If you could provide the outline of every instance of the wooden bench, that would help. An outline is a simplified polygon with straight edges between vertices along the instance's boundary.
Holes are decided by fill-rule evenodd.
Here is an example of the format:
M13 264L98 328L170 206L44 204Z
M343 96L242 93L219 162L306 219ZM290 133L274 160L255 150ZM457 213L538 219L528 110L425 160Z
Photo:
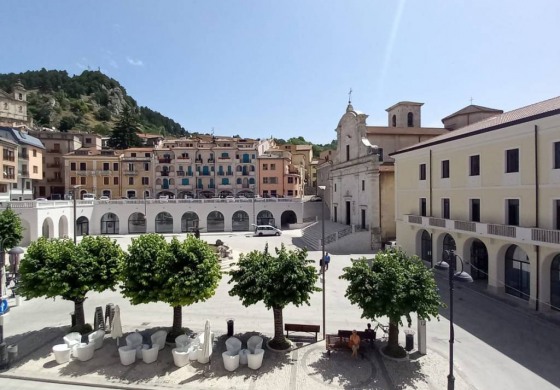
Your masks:
M320 331L320 325L298 324L290 324L286 323L285 325L286 337L289 338L289 332L300 332L311 333L309 334L315 333L315 343L317 340L317 335Z
M328 355L330 356L331 351L338 349L351 349L349 346L349 342L352 331L350 330L338 330L338 334L330 334L326 335L326 347ZM361 340L359 352L362 358L364 357L363 350L368 344L372 346L375 339L375 332L356 331Z

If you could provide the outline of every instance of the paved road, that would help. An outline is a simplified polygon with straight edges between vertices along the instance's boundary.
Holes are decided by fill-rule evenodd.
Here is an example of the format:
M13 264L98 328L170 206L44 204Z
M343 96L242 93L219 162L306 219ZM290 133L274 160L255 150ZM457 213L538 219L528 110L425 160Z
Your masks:
M455 296L456 343L455 348L455 372L457 383L472 389L554 389L560 387L560 372L557 368L557 362L560 355L560 328L530 310L503 302L478 291L474 285L458 286ZM256 331L273 335L273 315L261 303L245 309L236 298L229 296L228 276L224 275L215 296L206 302L183 308L183 325L197 331L203 331L205 319L210 319L213 329L219 333L226 333L226 318L235 318L235 332ZM21 307L13 309L4 331L9 342L16 342L23 337L31 339L42 329L68 325L73 307L71 303L61 300L47 300L38 299L24 302ZM332 255L330 267L326 277L326 298L327 332L335 332L339 329L365 328L366 321L360 318L360 310L350 304L344 296L345 282L338 279L343 267L351 264L350 260L358 255ZM138 328L170 326L172 319L172 309L164 304L153 304L133 306L117 292L107 292L100 294L91 294L85 304L86 318L93 323L94 308L110 302L120 305L124 331L132 331ZM222 240L238 253L257 249L262 250L267 242L271 249L282 244L290 245L292 236L297 232L287 232L280 237L252 237L245 234L202 234L207 241ZM447 360L449 330L448 309L442 309L440 321L435 320L428 323L428 353L441 357L440 362ZM289 307L284 310L284 322L322 323L322 294L317 292L311 299L310 306ZM446 303L448 290L444 275L438 275L441 293ZM310 252L309 257L318 261L321 252ZM131 241L129 236L118 239L125 246ZM403 345L405 334L401 334Z
M103 390L112 389L116 390L120 389L124 389L124 387L105 387L85 386L65 384L58 383L40 382L35 381L25 380L6 378L1 378L1 385L2 389L7 390L36 390L39 388L42 390Z

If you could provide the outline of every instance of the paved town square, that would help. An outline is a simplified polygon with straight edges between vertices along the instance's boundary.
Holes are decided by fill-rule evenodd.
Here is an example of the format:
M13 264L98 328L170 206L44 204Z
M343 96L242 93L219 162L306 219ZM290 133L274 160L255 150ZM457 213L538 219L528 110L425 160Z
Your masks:
M9 388L25 388L17 380L40 381L54 389L63 384L146 389L156 388L271 389L444 389L447 383L449 326L447 309L442 309L440 319L429 322L427 329L427 354L423 356L414 349L406 361L396 362L382 357L379 352L382 342L379 333L375 346L365 351L362 359L351 359L349 351L336 351L328 358L324 342L296 342L291 352L277 353L266 349L262 367L254 371L244 366L232 373L225 370L221 355L225 348L227 319L234 318L234 334L243 341L256 333L269 340L273 333L273 315L260 304L244 308L236 297L229 297L228 274L224 275L215 296L208 301L183 308L183 325L196 333L203 333L205 321L209 320L216 337L210 365L193 362L182 368L174 367L169 345L160 352L157 362L149 365L140 361L125 367L120 364L116 341L106 335L103 347L87 362L72 361L58 366L51 352L52 346L61 342L67 331L73 306L69 301L36 299L22 302L20 307L13 307L4 328L6 342L18 345L18 361L0 375ZM553 320L509 302L499 301L478 289L477 285L455 288L455 371L457 389L553 389L560 385L560 374L555 365L560 351L560 330ZM327 333L336 333L338 329L364 329L367 321L360 318L360 310L344 298L345 282L338 278L343 268L363 254L334 251L326 277L326 303ZM106 292L101 294L91 294L85 303L86 319L92 324L95 307L113 303L120 306L124 334L135 331L148 333L171 325L173 309L163 304L133 306L117 292ZM232 267L240 253L263 248L266 242L272 248L283 244L292 247L292 240L301 234L300 230L286 231L281 237L254 237L248 234L203 234L202 238L210 243L221 238L233 251L233 258L224 268ZM311 306L287 307L284 311L284 322L322 324L322 294L317 292L311 299ZM446 302L447 283L442 275L437 274L440 290ZM116 238L124 248L130 243L131 235ZM310 252L308 257L318 262L321 252ZM399 341L404 345L404 326L400 331ZM416 322L410 328L416 332Z

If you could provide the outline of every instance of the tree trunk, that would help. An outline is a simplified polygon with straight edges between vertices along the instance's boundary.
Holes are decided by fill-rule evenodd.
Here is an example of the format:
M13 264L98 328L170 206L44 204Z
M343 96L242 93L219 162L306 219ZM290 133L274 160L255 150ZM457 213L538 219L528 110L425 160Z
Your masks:
M282 343L286 340L285 339L283 332L283 314L282 309L277 308L273 308L274 322L274 338L273 340L278 343Z
M181 334L182 334L182 306L174 306L173 309L173 324L171 332L171 334L175 336L175 337Z
M399 328L398 324L398 320L389 319L389 335L388 344L384 351L388 356L399 358L406 357L406 352L398 343Z
M81 299L79 300L75 300L74 303L75 307L74 311L76 323L76 327L83 327L85 324L85 317L83 304L85 300L86 299Z

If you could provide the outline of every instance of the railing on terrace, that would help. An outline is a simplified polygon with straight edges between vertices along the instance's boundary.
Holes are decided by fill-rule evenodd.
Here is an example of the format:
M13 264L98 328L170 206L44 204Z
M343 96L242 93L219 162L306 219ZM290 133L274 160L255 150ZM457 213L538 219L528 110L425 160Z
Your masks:
M536 228L532 228L531 231L531 236L532 240L537 241L558 244L560 244L560 230L552 230Z
M408 219L409 223L423 224L422 223L422 218L421 216L409 215L408 214Z
M476 224L475 222L461 221L454 221L454 223L455 229L460 230L474 232L476 231Z
M445 219L430 217L429 220L429 225L434 226L441 227L445 227L446 225L446 221Z
M487 227L487 233L489 234L507 237L514 238L516 237L516 227L514 226L504 225L492 224L488 224Z

